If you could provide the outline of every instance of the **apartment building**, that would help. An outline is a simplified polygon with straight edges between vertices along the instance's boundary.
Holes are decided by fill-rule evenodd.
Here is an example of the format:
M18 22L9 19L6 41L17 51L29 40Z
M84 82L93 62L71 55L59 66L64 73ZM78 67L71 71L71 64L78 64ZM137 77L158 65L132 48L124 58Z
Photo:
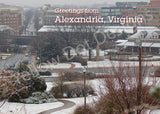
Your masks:
M116 6L112 7L101 7L101 15L104 19L106 24L108 25L112 25L110 26L115 25L121 25L117 23L113 23L115 24L109 22L109 20L108 16L112 16L121 17L121 12L124 11L132 10L135 6L137 6L141 5L141 6L149 4L146 2L116 2Z
M147 5L141 5L137 6L132 9L128 10L125 10L121 12L122 17L127 17L125 16L131 17L135 17L135 16L144 18L143 19L143 23L142 23L138 25L149 26L156 26L160 28L160 0L151 0L149 4ZM130 25L132 25L131 23Z
M19 8L17 7L0 7L0 25L7 25L12 28L13 28L14 31L16 35L18 35L22 24L21 16L21 12Z

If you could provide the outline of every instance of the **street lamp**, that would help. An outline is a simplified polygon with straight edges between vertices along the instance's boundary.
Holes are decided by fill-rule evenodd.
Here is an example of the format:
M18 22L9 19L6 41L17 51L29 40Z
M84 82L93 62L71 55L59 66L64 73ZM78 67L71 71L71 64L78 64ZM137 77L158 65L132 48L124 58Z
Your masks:
M83 67L82 71L83 69L84 79L84 114L86 114L86 67L84 65Z

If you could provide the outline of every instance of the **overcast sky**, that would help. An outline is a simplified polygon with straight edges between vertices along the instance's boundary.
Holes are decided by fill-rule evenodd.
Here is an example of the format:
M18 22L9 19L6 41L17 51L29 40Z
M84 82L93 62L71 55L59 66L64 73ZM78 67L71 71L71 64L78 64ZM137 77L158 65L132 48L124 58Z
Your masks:
M106 4L110 4L114 3L118 1L118 2L123 1L133 2L138 1L143 1L147 2L151 0L0 0L0 3L9 4L20 6L33 6L31 7L35 6L35 7L44 5L45 4L51 4L52 6L55 5L75 5L80 6L87 5L89 6L97 4L101 4L105 3Z

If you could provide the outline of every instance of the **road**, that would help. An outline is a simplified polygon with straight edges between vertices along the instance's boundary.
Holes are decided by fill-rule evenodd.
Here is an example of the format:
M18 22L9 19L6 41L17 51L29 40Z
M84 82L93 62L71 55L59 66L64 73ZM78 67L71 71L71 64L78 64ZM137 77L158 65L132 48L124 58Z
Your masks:
M25 57L25 55L23 54L16 54L14 55L9 58L5 60L0 60L0 69L9 68L12 66L12 68L17 68L20 62L24 61L25 60L29 60L30 58L29 57Z
M56 108L52 109L39 113L40 114L50 114L54 112L59 111L73 107L75 104L74 102L66 100L57 100L63 103L65 104L61 107Z

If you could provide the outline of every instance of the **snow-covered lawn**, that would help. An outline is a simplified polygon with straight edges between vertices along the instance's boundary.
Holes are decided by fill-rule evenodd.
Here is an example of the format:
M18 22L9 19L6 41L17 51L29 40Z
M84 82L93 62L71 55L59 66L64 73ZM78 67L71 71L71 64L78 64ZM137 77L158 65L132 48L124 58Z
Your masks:
M115 66L113 67L126 66L134 66L132 67L137 66L139 65L139 62L137 61L119 61L121 62L117 61L111 61L107 59L104 61L89 61L88 64L88 68L101 67L111 67ZM152 64L155 66L160 66L160 61L148 61L147 63L147 61L142 64L143 65L152 66Z
M72 67L71 66L71 64L67 63L60 63L56 64L46 64L39 66L37 67L39 68L41 68L52 69L50 68L55 69L68 68Z
M36 114L46 110L57 108L63 106L64 104L60 102L47 103L41 104L31 104L15 103L10 103L6 102L0 110L0 114Z
M103 60L105 61L88 61L88 66L86 67L91 68L106 67L111 67L115 66L113 67L125 66L129 66L133 67L131 66L135 67L139 65L139 62L137 61L111 61L108 59ZM70 63L72 64L66 63L58 63L57 65L51 64L42 65L41 68L52 69L67 69L71 68L72 65L71 64L75 65L74 66L73 68L78 68L78 69L83 67L80 63L74 62ZM147 66L145 65L149 66L152 66L152 64L155 66L160 66L160 61L146 61L142 63L144 64L142 65ZM38 68L40 68L39 66Z

